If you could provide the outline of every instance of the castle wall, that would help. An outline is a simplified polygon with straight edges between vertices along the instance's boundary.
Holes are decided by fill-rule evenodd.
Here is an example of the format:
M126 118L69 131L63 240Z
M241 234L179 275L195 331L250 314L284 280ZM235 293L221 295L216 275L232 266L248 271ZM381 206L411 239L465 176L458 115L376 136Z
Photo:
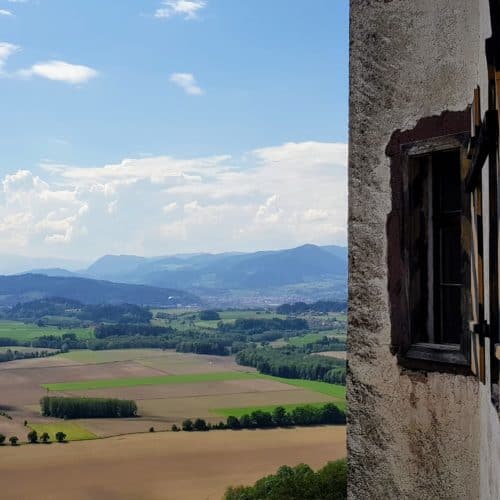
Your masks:
M488 0L351 0L349 211L349 239L350 255L348 348L349 352L348 396L348 420L349 499L499 499L498 472L500 465L500 449L498 416L490 400L489 383L481 385L476 378L443 373L406 370L399 366L395 355L391 353L391 325L388 286L388 252L387 223L391 208L391 176L389 159L384 152L395 131L412 130L422 118L438 116L447 111L464 111L471 102L474 89L480 82L486 95L486 66L484 52L484 38L489 35Z

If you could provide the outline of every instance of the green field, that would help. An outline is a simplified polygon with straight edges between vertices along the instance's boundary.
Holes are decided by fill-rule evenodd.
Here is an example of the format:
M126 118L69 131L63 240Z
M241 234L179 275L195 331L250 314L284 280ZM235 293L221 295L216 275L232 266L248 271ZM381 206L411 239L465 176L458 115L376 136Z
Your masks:
M292 345L300 347L308 344L316 342L320 340L325 336L332 336L322 332L320 333L309 333L305 335L301 336L293 337L289 338L287 342Z
M41 384L46 389L56 391L71 391L101 389L124 387L132 387L148 385L160 385L177 384L198 383L220 381L250 379L258 378L259 374L248 372L231 372L208 373L180 375L173 375L142 377L137 377L80 381L61 383Z
M39 438L43 432L47 432L50 436L51 441L56 441L55 434L58 432L65 432L67 441L74 441L94 439L98 437L79 424L68 422L60 422L58 423L43 424L39 423L29 425L32 429L37 431Z
M285 408L289 412L293 411L295 408L300 407L309 406L307 407L321 408L328 403L324 402L319 403L297 404L289 404L262 406L245 407L225 408L220 408L211 410L211 412L217 415L224 417L234 416L238 418L246 414L250 414L255 411L259 411L272 412L275 408L279 406ZM335 403L340 409L343 409L341 404Z
M22 342L29 341L41 336L50 335L60 336L65 333L75 333L79 338L88 339L93 337L93 329L89 328L76 328L72 329L68 328L59 329L51 326L40 327L34 324L26 324L21 322L0 320L0 338L10 338Z

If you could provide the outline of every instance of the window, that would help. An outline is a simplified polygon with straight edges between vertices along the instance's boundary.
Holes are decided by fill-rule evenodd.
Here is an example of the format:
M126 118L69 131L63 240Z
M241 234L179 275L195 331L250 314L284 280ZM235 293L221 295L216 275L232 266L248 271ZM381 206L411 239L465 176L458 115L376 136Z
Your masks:
M460 175L460 151L452 150L424 155L409 161L409 211L410 244L408 249L410 260L410 280L412 319L411 327L413 338L421 342L444 344L460 344L463 314L461 300L464 285L463 268L461 260L462 187Z
M469 322L470 316L470 274L468 250L470 229L469 216L469 196L465 189L467 163L464 137L451 135L402 145L403 195L402 199L403 265L402 289L407 294L406 307L409 319L406 328L407 339L400 344L399 355L400 363L411 368L466 372L470 366L469 356L470 346Z

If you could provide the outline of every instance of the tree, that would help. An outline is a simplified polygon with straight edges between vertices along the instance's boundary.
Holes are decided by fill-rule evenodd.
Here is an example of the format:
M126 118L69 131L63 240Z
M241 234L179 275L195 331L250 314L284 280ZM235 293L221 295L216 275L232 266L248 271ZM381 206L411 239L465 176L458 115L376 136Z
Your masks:
M32 444L34 444L38 442L38 435L36 430L31 430L27 435L28 441Z
M179 432L180 430L176 424L173 424L171 428L171 431L174 432Z
M67 436L64 432L60 431L55 434L56 440L60 443L64 442L65 441Z
M285 408L281 406L277 406L273 411L272 416L275 425L280 426L285 426L290 425L290 418Z
M150 433L156 432L155 431L154 427L150 427L149 430Z
M0 445L3 445L6 439L6 436L2 434L0 434Z
M12 436L9 438L9 442L10 442L12 446L16 446L19 440L20 439L16 436Z
M205 420L200 418L197 418L194 423L193 427L195 431L208 431L209 429L208 430L207 424Z
M182 426L182 430L185 431L189 432L193 431L193 424L192 420L188 419L187 419L183 421Z
M45 444L47 444L50 440L50 435L46 432L44 432L40 437L41 441Z
M230 429L239 429L240 427L240 423L237 417L233 416L229 416L227 419L227 427Z
M242 415L239 420L241 428L251 428L252 426L252 421L249 415L247 414Z

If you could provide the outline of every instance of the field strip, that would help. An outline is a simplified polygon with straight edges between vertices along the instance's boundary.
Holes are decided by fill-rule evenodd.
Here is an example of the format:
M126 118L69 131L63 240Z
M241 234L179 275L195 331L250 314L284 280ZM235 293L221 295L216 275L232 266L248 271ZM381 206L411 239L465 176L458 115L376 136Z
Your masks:
M260 378L258 373L248 372L218 372L214 373L177 375L172 375L107 379L101 379L82 381L41 384L43 388L54 391L72 391L98 389L116 388L121 387L131 387L148 385L186 384L191 383L251 379Z
M344 386L337 385L324 382L298 379L291 379L261 374L254 372L219 372L211 373L138 377L134 377L110 379L101 379L81 381L41 384L44 389L55 391L73 391L99 389L131 387L150 385L186 384L235 380L258 379L264 379L282 383L309 390L334 397L341 400L345 400L346 394L346 390Z
M55 434L58 432L64 432L66 435L66 440L71 441L76 441L94 439L99 438L94 434L79 424L68 422L60 422L58 423L36 423L30 424L30 427L37 432L39 437L45 432L49 434L52 441L56 440Z
M255 411L259 411L272 412L277 407L282 407L289 412L298 407L304 407L304 406L316 408L323 408L328 402L323 401L318 403L301 403L283 404L279 404L260 406L237 407L229 408L219 408L210 410L210 412L216 415L224 417L234 416L238 418L246 414L250 414ZM340 404L336 401L332 401L336 406L342 409Z

